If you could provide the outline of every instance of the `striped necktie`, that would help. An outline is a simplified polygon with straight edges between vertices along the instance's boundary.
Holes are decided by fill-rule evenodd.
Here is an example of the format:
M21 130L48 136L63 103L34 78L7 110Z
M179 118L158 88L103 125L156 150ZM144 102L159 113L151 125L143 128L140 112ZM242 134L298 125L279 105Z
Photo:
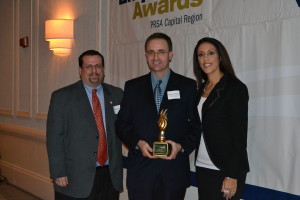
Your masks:
M154 91L155 99L156 107L159 114L160 105L162 100L162 91L160 86L162 82L162 80L159 80L156 85Z

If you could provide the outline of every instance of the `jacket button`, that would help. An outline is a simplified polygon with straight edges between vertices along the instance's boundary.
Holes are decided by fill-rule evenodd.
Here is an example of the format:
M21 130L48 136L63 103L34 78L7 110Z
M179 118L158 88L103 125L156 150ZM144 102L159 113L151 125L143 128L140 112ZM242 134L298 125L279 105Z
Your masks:
M96 136L96 139L99 139L99 136Z
M97 152L94 152L95 157L97 154Z

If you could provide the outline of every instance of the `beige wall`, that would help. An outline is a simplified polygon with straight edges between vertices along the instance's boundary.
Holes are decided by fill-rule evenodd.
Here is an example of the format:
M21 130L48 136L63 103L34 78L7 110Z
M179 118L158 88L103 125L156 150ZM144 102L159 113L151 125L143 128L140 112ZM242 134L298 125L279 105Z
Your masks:
M88 49L99 49L101 45L105 47L105 43L100 45L100 39L106 35L104 34L100 36L100 21L106 20L101 18L99 10L101 9L101 0L0 0L0 7L0 100L0 167L2 174L7 177L9 182L43 199L53 199L53 193L51 180L49 178L48 163L45 142L45 129L46 119L50 97L52 91L72 83L78 80L77 59L82 52ZM44 21L50 19L57 19L66 17L66 15L74 19L74 36L73 47L71 51L71 55L64 57L54 56L48 47L48 43L44 38ZM23 48L19 46L19 39L26 36L29 36L29 47ZM102 51L106 55L105 50Z

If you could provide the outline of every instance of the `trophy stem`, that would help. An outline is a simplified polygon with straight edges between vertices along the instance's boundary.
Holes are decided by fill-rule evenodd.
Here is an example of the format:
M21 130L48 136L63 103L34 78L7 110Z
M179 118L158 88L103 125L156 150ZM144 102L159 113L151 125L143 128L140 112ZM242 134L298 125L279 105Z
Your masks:
M160 131L160 134L158 136L158 141L161 142L165 142L165 136L164 131Z

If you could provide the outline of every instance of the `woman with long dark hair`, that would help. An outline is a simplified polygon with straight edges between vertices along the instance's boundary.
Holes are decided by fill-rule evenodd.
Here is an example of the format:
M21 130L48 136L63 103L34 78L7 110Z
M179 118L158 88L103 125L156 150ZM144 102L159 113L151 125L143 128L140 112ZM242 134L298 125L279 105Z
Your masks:
M213 38L206 37L199 40L194 50L193 62L194 66L194 72L196 76L198 84L198 103L197 105L202 124L202 130L199 146L196 152L196 171L197 175L199 200L239 200L241 196L246 177L246 173L249 172L249 166L247 154L247 134L248 112L248 103L249 97L246 85L239 80L235 75L229 56L225 48L221 42Z

